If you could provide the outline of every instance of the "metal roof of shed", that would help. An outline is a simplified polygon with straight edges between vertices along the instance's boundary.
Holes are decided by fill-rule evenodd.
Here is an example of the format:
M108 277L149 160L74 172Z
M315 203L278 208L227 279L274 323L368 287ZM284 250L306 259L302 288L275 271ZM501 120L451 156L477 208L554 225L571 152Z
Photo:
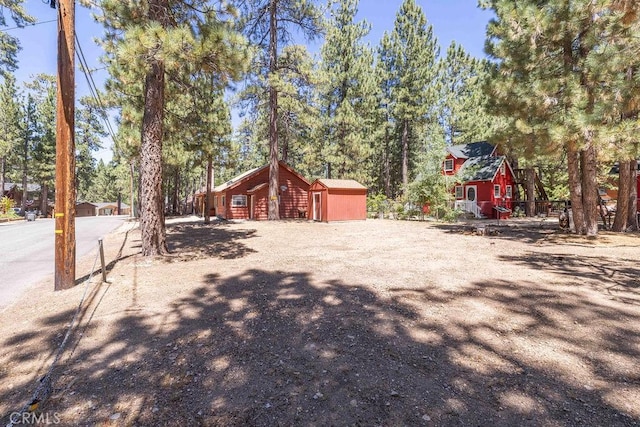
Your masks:
M344 179L318 179L319 182L329 189L359 189L366 190L367 188L361 184L354 180Z

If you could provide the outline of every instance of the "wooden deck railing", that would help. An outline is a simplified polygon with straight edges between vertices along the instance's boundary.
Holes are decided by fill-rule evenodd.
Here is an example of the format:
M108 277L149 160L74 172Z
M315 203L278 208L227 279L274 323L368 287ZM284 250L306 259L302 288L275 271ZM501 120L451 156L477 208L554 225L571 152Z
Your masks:
M479 206L476 202L472 201L464 200L455 200L455 209L471 213L477 218L481 218L482 214Z

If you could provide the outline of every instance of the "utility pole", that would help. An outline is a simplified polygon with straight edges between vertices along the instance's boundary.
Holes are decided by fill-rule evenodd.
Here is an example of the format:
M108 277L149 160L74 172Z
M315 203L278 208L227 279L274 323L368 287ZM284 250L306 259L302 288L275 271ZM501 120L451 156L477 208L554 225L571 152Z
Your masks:
M56 134L56 178L55 213L55 290L69 289L75 285L76 256L75 225L75 142L74 138L75 92L75 0L58 0L58 57L57 80L57 111Z

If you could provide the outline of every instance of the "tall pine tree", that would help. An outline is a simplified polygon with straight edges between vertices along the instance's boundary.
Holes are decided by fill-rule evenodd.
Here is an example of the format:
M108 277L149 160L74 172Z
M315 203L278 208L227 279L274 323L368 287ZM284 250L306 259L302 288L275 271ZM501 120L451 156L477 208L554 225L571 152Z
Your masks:
M0 109L0 189L0 198L2 197L7 174L7 169L10 164L10 157L14 150L21 140L21 131L20 127L21 117L21 107L19 97L19 92L16 86L16 81L14 76L10 74L6 74L0 87L0 105L3 105Z
M428 120L432 120L437 96L435 87L436 69L436 60L439 54L439 48L431 25L428 25L424 12L413 0L404 0L396 16L395 25L390 37L392 55L390 72L394 81L392 92L392 115L399 133L400 163L402 188L406 187L410 180L411 169L415 160L414 156L419 147L423 129Z
M511 143L529 147L526 151L566 153L569 188L576 233L595 236L598 230L597 217L597 179L598 153L607 147L607 130L610 126L603 112L615 107L615 93L619 91L620 72L624 67L613 73L603 72L602 52L611 48L617 38L631 30L621 13L616 12L616 0L596 2L581 0L563 1L559 0L510 2L505 0L492 0L483 5L495 11L496 17L488 27L488 52L496 61L497 65L490 93L502 114L515 118ZM631 36L627 40L636 45Z
M113 75L122 81L137 82L144 81L142 92L143 106L140 146L140 219L142 235L142 253L146 256L160 255L167 253L162 194L162 149L164 133L164 123L166 75L178 80L194 68L216 70L219 78L236 78L243 68L247 52L242 46L242 41L232 29L230 23L221 19L229 10L217 8L210 2L203 0L149 0L138 2L123 2L115 0L104 0L102 4L103 15L101 19L108 31L104 44L108 54Z
M277 83L279 58L283 45L290 44L293 32L298 32L310 39L314 38L320 31L320 14L313 0L236 0L242 7L244 18L243 27L246 35L258 50L255 60L254 84L261 79L267 83L268 96L269 150L269 187L268 220L279 220L278 175L279 150L278 141L279 133L278 129L279 113L278 102L279 92Z
M48 212L48 197L49 189L54 187L55 183L56 133L56 76L45 74L38 74L27 86L36 103L35 109L36 115L33 119L35 120L34 131L37 136L32 144L32 154L33 164L31 174L33 179L40 184L41 190L40 210L44 213Z
M375 78L373 53L370 47L363 42L370 30L370 26L366 21L354 22L358 9L358 0L339 0L331 3L331 14L324 43L321 50L321 62L320 69L322 85L321 92L321 105L324 122L321 134L323 143L322 156L326 163L327 177L356 179L368 185L373 184L373 176L370 166L375 138L375 129L373 123L375 116L377 82Z
M19 39L5 31L0 31L0 75L4 77L17 69L17 54L20 49ZM10 15L11 19L16 26L21 27L35 22L36 19L27 14L22 4L25 0L5 0L0 3L0 28L8 26L6 12Z

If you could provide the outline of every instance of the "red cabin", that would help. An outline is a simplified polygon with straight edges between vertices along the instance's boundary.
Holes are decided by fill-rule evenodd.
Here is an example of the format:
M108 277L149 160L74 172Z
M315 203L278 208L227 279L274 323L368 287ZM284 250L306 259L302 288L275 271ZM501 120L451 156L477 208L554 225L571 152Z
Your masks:
M448 154L443 163L443 175L457 175L461 180L461 184L455 186L453 190L456 208L473 214L477 218L506 218L510 216L515 184L514 172L504 156L498 155L494 146L486 142L476 142L468 144L451 146L447 148Z
M366 219L366 202L367 188L353 180L329 179L317 179L311 185L309 189L309 198L308 205L310 209L309 218L318 221L322 221L326 222L331 221L362 220Z
M259 168L255 168L237 176L213 189L210 203L212 215L216 215L226 219L247 219L264 220L268 219L269 164ZM283 162L279 162L278 191L280 218L300 218L306 215L307 207L309 183L306 179ZM204 193L198 195L203 199Z

